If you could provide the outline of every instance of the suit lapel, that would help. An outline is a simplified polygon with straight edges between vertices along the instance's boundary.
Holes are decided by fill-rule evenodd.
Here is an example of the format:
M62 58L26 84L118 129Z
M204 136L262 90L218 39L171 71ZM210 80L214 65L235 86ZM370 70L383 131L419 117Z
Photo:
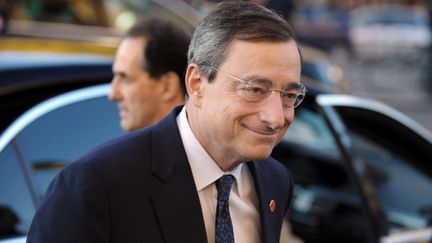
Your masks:
M272 185L274 182L271 181L273 177L268 169L264 166L263 166L266 161L255 161L249 162L247 164L251 172L252 176L254 180L256 191L259 202L259 207L261 223L262 238L262 242L269 243L278 243L280 236L281 225L283 217L285 205L284 206L277 193ZM275 209L272 213L270 209L270 203L273 199L275 203Z
M178 107L155 127L153 136L152 163L152 173L161 180L162 184L158 191L153 194L152 199L153 205L160 224L161 230L167 243L182 242L192 242L203 243L207 242L204 222L198 195L191 170L184 149L175 119L182 107Z
M154 208L157 215L162 232L167 243L190 242L205 243L207 242L205 229L198 196L196 195L196 191L185 189L191 187L189 182L177 177L169 181L166 184L162 189L154 194L152 198Z

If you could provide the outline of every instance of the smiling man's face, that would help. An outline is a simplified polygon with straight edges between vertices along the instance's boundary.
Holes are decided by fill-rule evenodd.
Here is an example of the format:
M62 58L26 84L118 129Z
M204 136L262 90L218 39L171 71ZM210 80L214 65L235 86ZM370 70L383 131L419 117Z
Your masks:
M250 104L237 94L242 84L228 75L224 75L222 72L230 74L243 80L260 79L271 80L274 90L280 90L289 83L296 83L300 81L301 62L297 46L294 41L278 42L269 42L265 41L257 42L234 40L228 50L226 58L218 68L217 74L212 83L203 82L197 112L192 125L194 132L205 149L215 161L223 161L231 163L227 168L231 168L244 161L267 158L276 144L279 143L294 117L294 110L283 106L279 92L273 92L267 101L262 104Z

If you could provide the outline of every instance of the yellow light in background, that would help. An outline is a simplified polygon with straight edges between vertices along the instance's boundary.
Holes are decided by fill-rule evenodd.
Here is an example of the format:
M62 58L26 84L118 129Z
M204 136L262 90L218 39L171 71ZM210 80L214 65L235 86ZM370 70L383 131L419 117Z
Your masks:
M129 11L124 11L118 15L115 20L114 25L117 29L124 31L126 30L135 23L136 19L137 19L135 14Z

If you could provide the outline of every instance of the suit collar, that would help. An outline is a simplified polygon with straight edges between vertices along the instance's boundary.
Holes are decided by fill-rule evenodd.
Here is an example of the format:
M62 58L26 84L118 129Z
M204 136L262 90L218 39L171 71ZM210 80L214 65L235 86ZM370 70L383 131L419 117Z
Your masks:
M152 170L153 174L163 181L166 182L170 180L176 173L176 169L186 170L185 161L187 165L187 158L184 150L182 141L177 127L176 118L178 114L181 110L183 106L178 106L162 120L153 127L152 144Z
M153 205L159 221L161 229L167 243L182 242L194 242L203 243L207 242L205 228L199 198L196 189L192 174L183 146L176 122L176 116L181 111L182 106L175 108L170 114L154 127L152 139L152 173L162 181L161 185L157 191L153 194L152 199Z
M274 191L274 186L271 186L274 184L273 177L269 169L264 165L268 161L260 161L246 162L251 172L251 174L254 180L256 191L259 202L260 219L261 219L262 242L271 243L278 243L280 238L281 228L282 223L285 212L285 206L283 201L280 197L278 192ZM276 206L273 212L270 209L270 204L273 199Z
M183 106L178 106L172 112L153 128L152 145L152 173L161 180L161 185L159 190L154 193L152 200L161 228L163 234L167 243L182 242L188 242L207 243L205 227L198 195L191 171L177 125L176 118ZM262 233L262 242L271 243L275 243L279 242L281 224L285 211L284 202L273 189L272 176L269 170L265 165L266 161L256 161L247 163L253 177L258 198ZM269 204L271 200L275 200L276 204L276 210L272 213L269 208Z

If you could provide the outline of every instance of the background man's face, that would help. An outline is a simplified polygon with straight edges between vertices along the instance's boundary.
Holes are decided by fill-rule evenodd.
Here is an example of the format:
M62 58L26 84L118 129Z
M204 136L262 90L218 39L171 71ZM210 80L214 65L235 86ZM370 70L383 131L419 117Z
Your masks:
M146 44L146 38L126 38L121 43L117 51L115 61L113 67L114 79L113 77L109 98L118 102L119 113L121 126L125 131L131 131L148 126L158 121L159 117L159 113L160 97L154 94L158 84L157 80L150 78L149 73L143 70L144 61L144 47Z

